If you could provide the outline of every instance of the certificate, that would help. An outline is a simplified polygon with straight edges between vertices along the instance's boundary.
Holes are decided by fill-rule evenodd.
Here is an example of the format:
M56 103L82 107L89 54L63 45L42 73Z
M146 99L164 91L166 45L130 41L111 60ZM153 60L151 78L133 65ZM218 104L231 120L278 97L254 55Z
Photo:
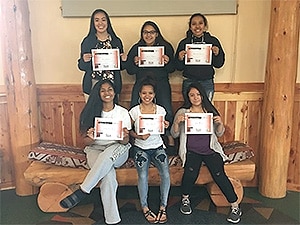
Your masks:
M120 58L119 49L93 49L91 50L92 54L92 61L93 71L112 70L119 70L120 68Z
M164 115L160 114L141 114L138 116L137 123L137 133L138 135L149 134L163 134L164 132Z
M147 47L138 47L139 67L163 67L164 65L164 61L162 56L164 55L164 47L162 46L151 46Z
M211 113L185 113L186 118L185 125L185 133L188 134L212 134L213 130L213 114Z
M95 126L94 139L107 140L122 140L123 138L123 132L122 125L122 121L117 121L112 118L104 118L96 117L95 120Z
M185 64L188 65L211 65L212 61L212 49L211 51L212 44L186 44L186 51L187 53L185 59Z

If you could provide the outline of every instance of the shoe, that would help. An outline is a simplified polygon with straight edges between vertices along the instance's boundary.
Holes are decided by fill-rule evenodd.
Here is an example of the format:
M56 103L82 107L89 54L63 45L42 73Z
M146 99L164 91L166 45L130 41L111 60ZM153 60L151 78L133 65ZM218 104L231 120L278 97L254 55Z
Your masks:
M157 217L156 219L157 223L163 224L167 222L167 214L165 209L162 209L158 211Z
M190 204L190 200L187 198L183 198L182 201L180 208L181 213L186 214L184 215L188 215L192 213L192 210Z
M238 223L240 220L240 218L242 214L242 212L240 208L232 208L231 212L230 212L228 217L227 220L229 222L234 223Z
M149 210L145 212L144 215L145 218L149 223L154 224L158 222L156 219L158 217L150 210Z
M78 189L73 193L60 201L60 206L63 208L70 208L68 209L75 207L79 202L85 198L88 194L84 192L80 189Z

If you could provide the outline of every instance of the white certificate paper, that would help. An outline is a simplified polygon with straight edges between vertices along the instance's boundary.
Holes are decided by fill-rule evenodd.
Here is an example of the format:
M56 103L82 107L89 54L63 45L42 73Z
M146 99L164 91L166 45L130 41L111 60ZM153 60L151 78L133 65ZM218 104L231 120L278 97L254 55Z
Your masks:
M162 56L164 55L164 47L162 46L147 46L149 47L144 46L146 47L138 47L139 67L163 67L164 65L164 61Z
M213 114L211 113L185 113L186 117L185 126L185 133L188 134L212 134L213 130Z
M160 114L141 114L138 116L137 123L137 133L138 135L149 134L164 134L164 115Z
M188 65L211 65L212 61L212 49L211 51L212 44L186 44L186 51L187 53L185 57L185 64Z
M117 121L112 118L104 118L96 117L95 120L95 126L94 139L105 140L122 140L123 138L123 132L122 125L122 121Z
M93 71L112 70L119 70L120 68L120 56L119 49L93 49L91 50L92 54L92 61Z

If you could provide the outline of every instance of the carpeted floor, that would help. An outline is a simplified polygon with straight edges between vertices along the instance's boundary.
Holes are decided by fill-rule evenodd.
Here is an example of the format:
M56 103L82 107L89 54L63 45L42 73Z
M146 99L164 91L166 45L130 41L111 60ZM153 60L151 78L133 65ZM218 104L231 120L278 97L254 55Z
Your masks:
M11 191L1 191L1 224L35 224L39 225L62 224L74 224L72 225L83 224L87 225L92 224L104 224L103 212L99 197L99 189L95 189L89 197L83 201L76 207L65 213L44 213L40 211L36 205L36 196L22 197L17 196L13 197ZM262 197L258 192L256 188L245 188L245 195L241 205L243 213L240 224L300 224L299 213L299 193L290 191L284 199L270 199ZM193 211L192 215L184 215L179 212L180 200L180 189L176 187L172 187L170 194L169 203L167 211L168 215L168 220L167 224L229 224L226 220L229 211L229 207L216 207L211 201L204 187L195 187L191 200ZM136 187L120 187L118 193L119 204L122 221L120 224L148 224L141 212L137 191ZM159 191L158 187L150 187L149 196L149 206L155 213L158 209L159 204Z

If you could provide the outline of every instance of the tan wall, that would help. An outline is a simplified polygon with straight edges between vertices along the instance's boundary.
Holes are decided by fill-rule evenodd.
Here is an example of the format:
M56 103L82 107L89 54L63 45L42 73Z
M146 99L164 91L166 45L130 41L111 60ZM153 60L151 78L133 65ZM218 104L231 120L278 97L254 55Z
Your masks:
M89 23L89 18L63 18L61 15L61 0L28 0L29 6L32 35L33 57L36 84L63 83L76 84L81 83L83 73L77 69L77 60L79 56L79 49L81 41L88 31ZM238 15L208 15L209 27L209 31L220 39L226 53L226 61L225 66L217 71L216 77L215 81L221 83L228 82L236 83L247 82L263 82L265 74L265 67L268 43L268 37L270 10L270 0L239 0ZM111 18L115 31L122 38L126 53L138 39L140 28L145 20L152 20L158 23L164 36L173 44L175 50L178 43L185 36L185 32L188 28L188 22L189 16L167 16L165 17L115 17ZM171 82L181 82L181 77L178 72L171 76ZM129 76L123 70L123 81L130 83L133 81L133 77ZM299 56L297 83L300 83L300 58ZM0 85L4 84L3 76L0 76ZM2 61L0 55L0 69Z

